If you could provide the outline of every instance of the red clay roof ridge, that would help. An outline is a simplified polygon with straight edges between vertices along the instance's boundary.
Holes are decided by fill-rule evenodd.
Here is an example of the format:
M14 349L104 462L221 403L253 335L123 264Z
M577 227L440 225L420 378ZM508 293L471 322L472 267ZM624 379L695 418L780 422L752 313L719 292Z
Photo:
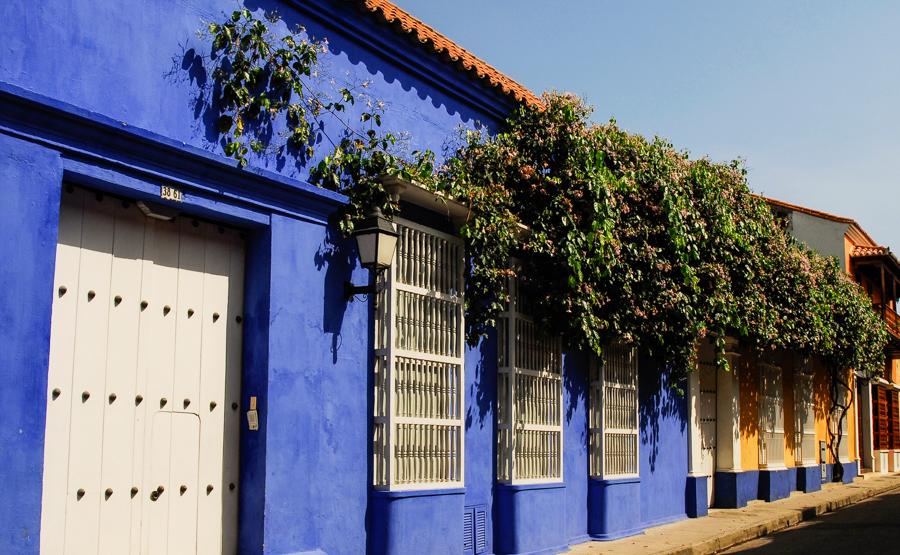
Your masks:
M525 87L468 51L427 24L387 0L362 0L361 4L365 10L379 17L386 23L407 35L415 34L417 41L436 54L447 56L452 63L459 64L464 71L485 82L518 102L537 107L544 105L538 96Z
M840 216L784 201L778 200L770 197L760 196L763 199L768 203L822 218L841 223L856 224L854 219L848 217Z

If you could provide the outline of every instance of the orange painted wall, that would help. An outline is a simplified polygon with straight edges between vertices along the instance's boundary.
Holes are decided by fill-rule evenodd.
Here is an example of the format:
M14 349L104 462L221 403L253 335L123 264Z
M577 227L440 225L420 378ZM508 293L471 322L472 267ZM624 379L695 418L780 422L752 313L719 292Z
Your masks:
M756 357L749 355L741 357L739 381L740 395L740 432L741 466L743 470L755 470L759 468L759 430L758 426L759 410L759 375L756 363Z
M844 237L845 252L844 257L844 267L849 274L850 271L851 257L851 253L854 247L856 246L852 240L846 235Z

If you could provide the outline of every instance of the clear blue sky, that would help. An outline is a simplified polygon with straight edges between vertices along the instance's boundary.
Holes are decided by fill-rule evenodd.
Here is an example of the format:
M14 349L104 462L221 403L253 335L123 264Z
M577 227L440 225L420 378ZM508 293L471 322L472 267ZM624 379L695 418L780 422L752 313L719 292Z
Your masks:
M623 128L646 135L660 135L696 156L708 155L715 160L746 159L751 186L756 192L856 219L878 242L900 252L900 48L900 5L899 1L831 2L755 0L751 2L694 1L512 0L393 0L403 8L537 93L552 89L576 92L596 107L595 120L602 121L614 116Z

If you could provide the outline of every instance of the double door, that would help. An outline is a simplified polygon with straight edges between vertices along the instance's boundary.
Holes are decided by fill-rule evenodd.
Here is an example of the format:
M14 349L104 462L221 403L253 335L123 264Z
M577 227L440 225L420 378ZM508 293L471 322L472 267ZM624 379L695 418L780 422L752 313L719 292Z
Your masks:
M42 554L236 553L244 244L237 231L181 216L169 222L146 217L133 202L67 185L62 194L53 299L47 401L41 535Z

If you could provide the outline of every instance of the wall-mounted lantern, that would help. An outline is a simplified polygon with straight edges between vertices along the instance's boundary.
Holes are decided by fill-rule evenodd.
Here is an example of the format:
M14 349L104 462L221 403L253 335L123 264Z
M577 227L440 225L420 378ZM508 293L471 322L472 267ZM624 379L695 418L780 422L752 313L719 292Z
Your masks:
M394 256L399 235L394 224L386 219L377 207L372 213L357 225L353 233L356 240L361 265L371 271L380 272L390 267ZM356 286L348 281L345 285L345 295L348 299L357 294L368 294L376 292L374 284L363 286Z

